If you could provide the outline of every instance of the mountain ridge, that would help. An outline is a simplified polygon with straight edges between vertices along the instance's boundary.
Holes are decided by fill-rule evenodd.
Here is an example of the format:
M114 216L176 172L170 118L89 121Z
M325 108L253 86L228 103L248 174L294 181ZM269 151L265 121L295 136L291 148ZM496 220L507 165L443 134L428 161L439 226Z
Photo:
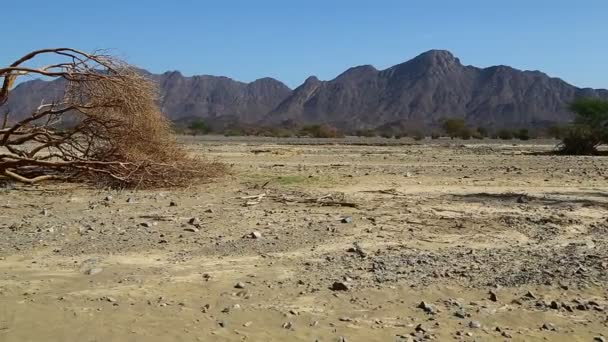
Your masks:
M444 117L463 117L472 125L495 127L532 127L571 121L572 115L567 109L568 103L577 97L597 97L608 98L608 90L576 87L559 78L550 76L538 70L521 70L505 65L499 65L482 68L464 64L448 50L429 50L405 62L380 70L369 64L349 68L331 80L321 80L312 75L294 90L275 78L265 77L246 83L224 76L202 75L185 76L177 70L156 74L140 70L158 84L161 96L159 104L170 120L185 124L192 120L203 119L218 127L238 123L274 126L287 122L301 124L329 124L346 131L409 123L413 126L434 127ZM31 80L19 84L12 91L8 103L1 110L10 109L17 117L27 115L43 101L51 101L60 97L62 81Z

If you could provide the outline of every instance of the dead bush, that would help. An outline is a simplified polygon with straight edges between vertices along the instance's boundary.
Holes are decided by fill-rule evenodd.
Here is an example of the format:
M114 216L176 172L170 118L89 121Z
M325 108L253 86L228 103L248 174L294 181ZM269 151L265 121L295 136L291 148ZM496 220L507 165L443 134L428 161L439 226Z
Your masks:
M0 107L7 102L11 94L11 87L17 78L28 75L42 76L52 79L63 79L65 86L62 98L41 105L31 113L10 113L17 118L12 121L8 111L0 127L0 148L7 150L0 153L0 176L24 183L35 183L46 180L83 181L105 186L129 188L146 188L184 186L198 179L220 175L225 170L222 165L191 157L176 143L169 123L160 112L157 105L157 90L155 84L128 65L113 57L97 53L91 54L68 48L40 50L27 54L9 66L0 69L0 79L2 86L0 93ZM57 63L41 67L27 66L39 58L49 58L62 59Z

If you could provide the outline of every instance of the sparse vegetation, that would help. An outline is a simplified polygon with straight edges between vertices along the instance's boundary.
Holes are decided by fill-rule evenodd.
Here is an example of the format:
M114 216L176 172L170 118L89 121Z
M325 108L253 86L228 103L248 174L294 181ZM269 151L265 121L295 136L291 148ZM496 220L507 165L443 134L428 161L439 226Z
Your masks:
M197 135L201 134L203 135L211 133L211 129L207 123L201 120L196 120L189 125L189 129L192 135Z
M300 131L300 135L313 137L316 138L338 138L344 136L334 127L329 125L323 124L325 125L316 125L304 126Z
M505 140L512 140L514 137L513 131L509 129L503 128L504 129L500 129L497 133L497 137L500 139Z
M590 98L582 98L574 101L570 106L570 110L576 114L575 122L569 127L558 148L561 153L579 155L592 155L597 154L599 146L608 142L608 101L600 99Z

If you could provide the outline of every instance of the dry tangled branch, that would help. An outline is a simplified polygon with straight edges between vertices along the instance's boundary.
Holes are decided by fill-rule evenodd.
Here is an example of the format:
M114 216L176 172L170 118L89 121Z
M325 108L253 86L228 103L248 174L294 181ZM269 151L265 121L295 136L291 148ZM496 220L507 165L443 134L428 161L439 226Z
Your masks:
M128 65L110 56L99 54L91 54L68 48L58 48L34 51L5 68L0 68L0 108L8 101L12 86L18 77L32 75L64 80L65 87L62 99L53 102L43 103L32 113L9 113L19 119L12 121L7 110L0 123L0 175L23 183L33 183L52 179L93 182L104 186L149 188L187 185L194 180L219 175L223 170L222 165L190 157L175 142L169 123L160 112L156 104L157 92L155 84ZM61 62L39 68L27 66L28 62L44 55L60 58Z

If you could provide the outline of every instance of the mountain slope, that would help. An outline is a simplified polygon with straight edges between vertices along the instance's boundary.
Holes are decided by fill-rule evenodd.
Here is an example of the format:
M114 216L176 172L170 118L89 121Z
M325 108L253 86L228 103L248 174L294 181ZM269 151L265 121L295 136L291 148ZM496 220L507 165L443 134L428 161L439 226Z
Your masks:
M168 118L179 123L187 123L198 118L203 118L217 128L232 123L265 125L329 123L345 130L367 129L394 125L416 127L433 127L444 117L465 117L468 123L492 128L545 126L554 122L565 122L573 119L567 108L568 103L579 96L608 98L608 90L581 89L537 71L522 71L506 66L480 68L464 65L448 51L431 50L401 64L382 70L367 65L351 68L332 80L322 81L313 76L293 91L275 79L265 78L249 83L238 82L229 78L208 75L187 77L176 71L156 75L141 70L158 83L161 94L160 105ZM62 81L34 80L22 83L13 90L7 106L16 118L26 116L43 101L48 102L61 97ZM2 114L6 108L0 108Z
M299 87L266 118L268 123L276 123L286 120L309 123L331 123L343 129L372 128L383 124L405 121L424 126L436 125L440 118L454 116L465 117L469 123L490 126L529 126L552 122L562 122L570 120L572 116L567 110L567 104L578 96L599 96L608 98L608 91L576 88L559 79L550 77L540 72L521 71L505 66L499 66L483 69L464 65L448 51L431 50L409 61L381 71L369 66L351 68L333 80L324 82L312 77Z
M161 96L159 104L169 119L176 121L190 121L196 118L204 118L210 120L234 120L253 123L261 119L291 93L291 89L282 83L271 78L263 78L250 83L238 82L226 77L208 76L201 76L185 77L179 72L167 72L160 75L152 74L142 70L148 76L158 84ZM50 82L39 80L32 80L20 84L11 92L8 103L1 109L0 113L9 108L14 118L22 117L33 111L42 101L47 102L61 99L63 86L63 80L57 80Z

